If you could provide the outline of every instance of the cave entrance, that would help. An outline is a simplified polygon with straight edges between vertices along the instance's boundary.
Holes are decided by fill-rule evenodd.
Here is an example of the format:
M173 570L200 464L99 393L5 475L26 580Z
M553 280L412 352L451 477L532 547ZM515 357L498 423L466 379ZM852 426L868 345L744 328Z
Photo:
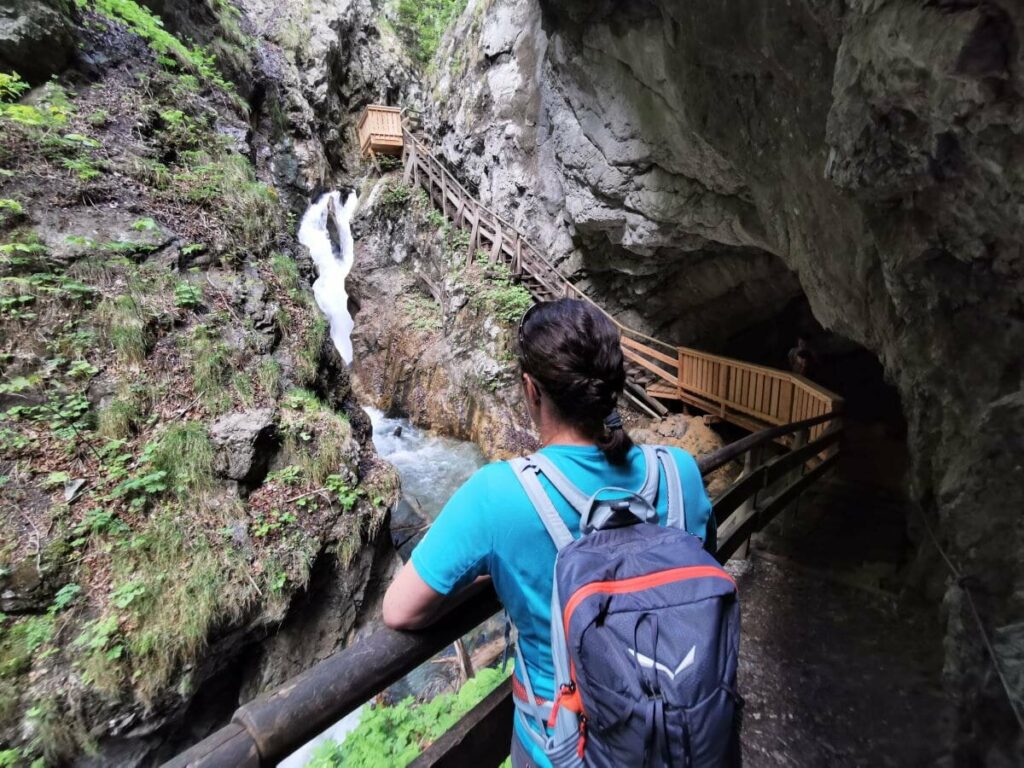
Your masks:
M906 424L898 391L885 380L883 367L876 356L861 345L822 327L815 319L807 299L802 295L789 301L778 314L739 331L720 344L716 352L747 361L785 369L790 368L790 356L801 337L812 353L808 377L845 398L844 435L841 459L836 469L802 495L793 508L773 522L755 541L761 549L815 567L847 571L874 587L899 587L895 580L914 552L907 534L907 516L910 510L907 486L909 459Z

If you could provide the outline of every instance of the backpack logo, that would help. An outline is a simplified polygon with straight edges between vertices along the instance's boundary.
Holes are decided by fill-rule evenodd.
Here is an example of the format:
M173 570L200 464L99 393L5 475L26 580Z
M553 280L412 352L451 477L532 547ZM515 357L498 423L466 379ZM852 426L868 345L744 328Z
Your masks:
M645 655L638 652L631 648L627 648L627 652L643 667L649 669L654 669L658 672L662 672L666 674L670 680L674 681L675 677L695 663L695 654L696 648L694 644L685 657L674 670L659 662L654 661Z

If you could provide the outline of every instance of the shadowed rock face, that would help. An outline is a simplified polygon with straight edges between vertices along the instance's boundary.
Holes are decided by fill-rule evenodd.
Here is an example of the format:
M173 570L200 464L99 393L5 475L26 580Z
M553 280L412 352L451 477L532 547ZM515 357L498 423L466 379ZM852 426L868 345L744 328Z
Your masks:
M1024 608L1021 511L1024 507L1024 365L1024 261L1020 245L1024 231L1024 77L1024 8L1008 1L919 3L900 0L869 2L610 2L499 0L484 13L468 10L447 43L464 51L458 66L438 79L445 154L492 204L533 234L625 319L679 341L710 344L779 310L786 299L804 291L819 322L875 352L900 391L910 428L913 490L961 571L970 574L984 620L993 631L1019 620ZM1019 750L1004 696L993 678L961 594L950 587L946 597L947 677L965 712L962 737L996 760ZM916 571L941 584L946 574L931 545L914 530L921 546ZM1004 662L1024 654L1006 643Z

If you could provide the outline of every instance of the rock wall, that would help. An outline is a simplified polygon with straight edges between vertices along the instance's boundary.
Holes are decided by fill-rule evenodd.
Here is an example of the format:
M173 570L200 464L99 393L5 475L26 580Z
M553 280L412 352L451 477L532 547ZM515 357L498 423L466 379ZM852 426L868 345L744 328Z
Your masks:
M482 263L467 266L467 248L418 194L403 202L387 202L396 189L409 192L394 179L384 178L368 192L354 228L357 234L355 266L349 280L352 301L357 307L353 337L355 385L361 399L387 412L404 414L417 425L477 443L489 459L504 459L536 448L514 362L513 322L495 318L491 302L500 284L488 279Z
M1024 611L1024 466L1020 463L1024 426L1024 262L1022 251L1024 91L1024 8L1009 0L921 3L904 0L859 0L848 3L728 2L485 0L471 4L446 42L450 67L436 75L437 122L445 156L490 204L529 231L624 319L678 341L708 345L777 311L786 299L804 292L819 322L875 352L900 392L909 425L913 493L971 588L989 632L1009 640L999 644L1006 667L1020 665L1024 651L1012 640ZM920 547L916 572L945 586L946 678L964 713L956 739L963 758L1009 765L1024 747L960 589L949 577L919 523L911 531Z

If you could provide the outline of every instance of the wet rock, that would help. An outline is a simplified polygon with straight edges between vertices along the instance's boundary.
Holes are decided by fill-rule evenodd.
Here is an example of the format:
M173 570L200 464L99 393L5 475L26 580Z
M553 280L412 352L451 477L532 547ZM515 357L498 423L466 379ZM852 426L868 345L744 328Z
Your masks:
M35 228L53 258L64 263L71 263L81 258L96 256L97 250L116 248L119 255L141 261L162 250L175 241L176 235L154 219L123 207L88 207L64 208L54 206L34 210Z
M246 317L251 320L252 326L256 333L254 339L256 351L260 354L267 354L273 351L280 340L282 332L277 323L277 317L280 307L276 302L267 299L267 287L265 282L254 276L247 276L244 287L245 293L243 311Z
M276 412L268 407L227 414L219 418L210 428L210 435L217 449L215 460L215 470L222 476L250 487L261 482L267 471L278 443Z
M425 534L429 521L416 499L409 496L402 496L392 513L390 525L391 539L396 550L404 561L408 559L416 545Z
M73 54L74 42L71 23L67 16L68 6L63 0L7 0L0 9L0 71L16 71L30 83L39 84L63 69Z
M52 596L52 590L48 589L41 572L32 558L25 558L16 564L13 569L0 580L0 611L7 613L42 612L47 606Z

